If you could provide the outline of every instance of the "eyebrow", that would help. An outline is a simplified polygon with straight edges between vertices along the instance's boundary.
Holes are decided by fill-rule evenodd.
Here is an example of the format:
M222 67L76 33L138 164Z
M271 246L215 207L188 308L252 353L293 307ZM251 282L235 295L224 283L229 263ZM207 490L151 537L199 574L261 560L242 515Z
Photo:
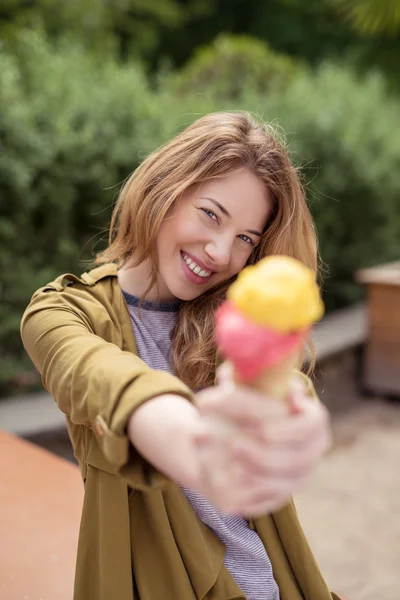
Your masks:
M224 206L214 199L209 197L204 197L201 199L205 199L210 201L219 208L222 213L229 218L231 218L230 214ZM254 230L246 230L247 233L250 233L260 237L262 236L262 233L258 231Z

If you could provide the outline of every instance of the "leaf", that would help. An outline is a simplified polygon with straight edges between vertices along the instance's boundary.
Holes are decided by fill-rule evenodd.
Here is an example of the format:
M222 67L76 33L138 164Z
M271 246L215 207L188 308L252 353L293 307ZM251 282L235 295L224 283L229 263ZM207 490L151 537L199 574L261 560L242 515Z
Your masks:
M400 4L399 0L331 0L332 4L338 11L352 26L354 30L362 34L372 35L385 34L392 36L396 35L400 29Z

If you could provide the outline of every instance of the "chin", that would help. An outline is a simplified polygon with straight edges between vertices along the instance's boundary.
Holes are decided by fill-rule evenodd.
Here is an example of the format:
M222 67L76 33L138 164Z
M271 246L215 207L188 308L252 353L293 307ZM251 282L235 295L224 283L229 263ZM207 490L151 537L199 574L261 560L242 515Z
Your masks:
M170 282L166 281L167 287L171 296L176 299L182 301L189 301L194 299L198 297L203 294L207 289L202 287L193 286L184 282L171 278Z
M185 290L176 290L175 296L178 300L183 301L190 301L195 299L202 295L206 290L198 291L196 294L196 290L191 290L187 289Z
M213 281L214 278L205 285L198 285L185 281L183 281L179 278L170 278L168 282L167 276L164 280L167 288L171 296L181 301L190 301L195 299L222 283L221 281Z

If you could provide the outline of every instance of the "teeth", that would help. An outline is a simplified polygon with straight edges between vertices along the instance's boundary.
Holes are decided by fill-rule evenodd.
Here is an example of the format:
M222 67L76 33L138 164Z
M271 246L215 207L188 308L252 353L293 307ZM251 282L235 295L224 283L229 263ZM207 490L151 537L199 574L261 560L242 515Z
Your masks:
M200 267L185 254L184 253L183 257L186 263L192 271L196 274L201 277L207 277L211 275L211 272L209 271L202 270L201 267Z

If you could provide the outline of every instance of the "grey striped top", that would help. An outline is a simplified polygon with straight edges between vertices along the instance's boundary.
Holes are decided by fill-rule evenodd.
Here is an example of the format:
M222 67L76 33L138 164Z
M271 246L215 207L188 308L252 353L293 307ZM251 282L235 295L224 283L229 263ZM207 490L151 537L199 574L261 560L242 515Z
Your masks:
M250 528L246 520L238 516L223 513L216 509L210 502L195 491L182 487L183 492L197 515L214 533L225 545L226 549L224 564L248 600L279 600L279 589L274 579L271 562L257 533ZM139 357L152 368L172 372L171 360L169 356L171 333L176 321L180 302L171 302L158 304L147 301L141 305L139 318L138 298L124 292L133 327Z

